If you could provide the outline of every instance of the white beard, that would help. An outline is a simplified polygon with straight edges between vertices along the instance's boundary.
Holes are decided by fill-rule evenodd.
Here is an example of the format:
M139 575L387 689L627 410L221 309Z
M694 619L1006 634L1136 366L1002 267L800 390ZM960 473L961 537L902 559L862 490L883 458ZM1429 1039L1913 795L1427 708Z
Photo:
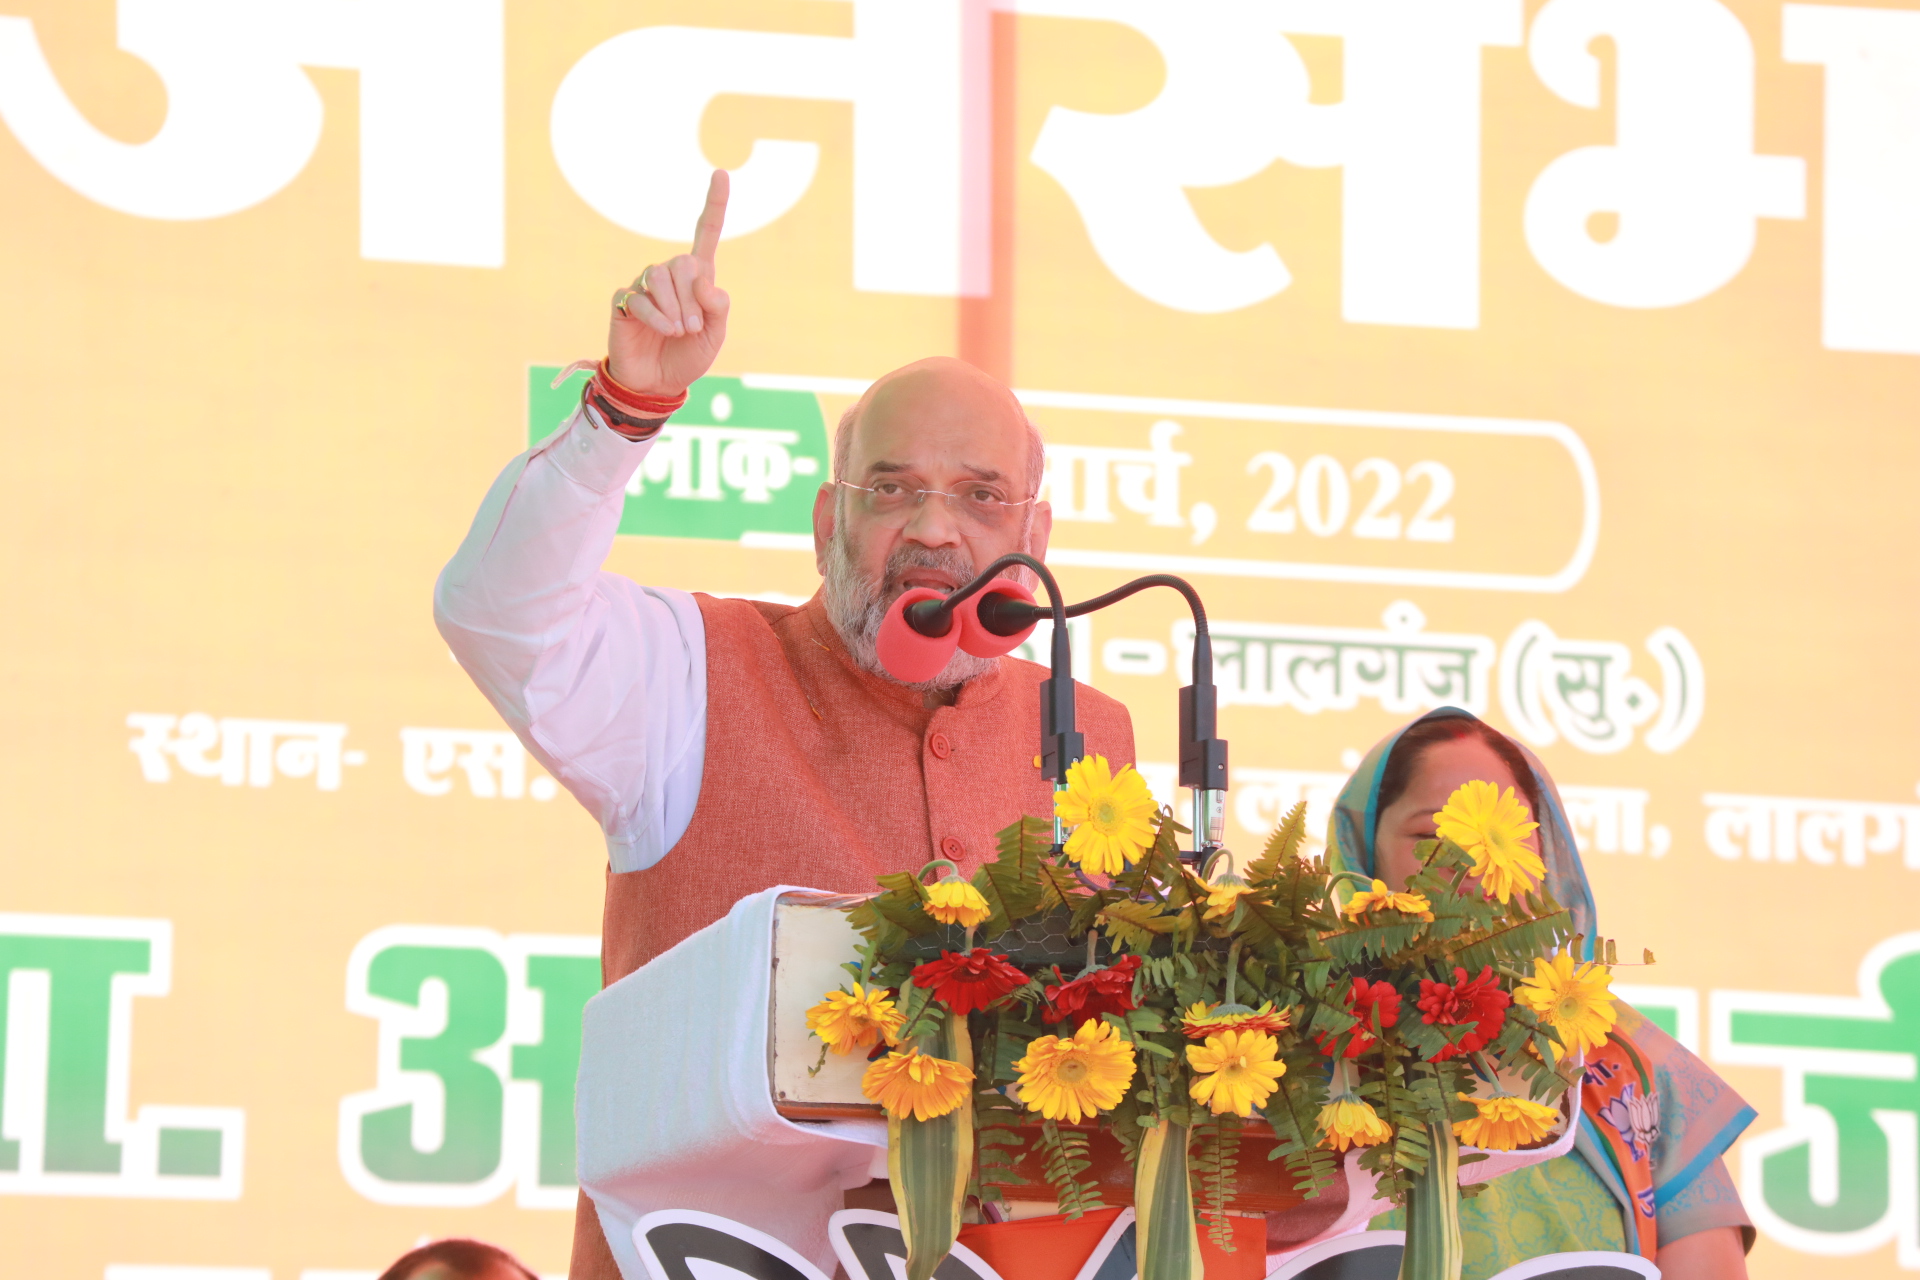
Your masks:
M881 666L876 651L877 634L889 606L903 592L902 580L912 568L936 568L953 574L960 585L972 580L976 571L971 559L958 549L932 549L905 542L890 555L879 580L863 575L854 563L844 537L844 524L837 522L829 542L822 600L829 619L858 666L880 677L923 691L949 690L995 670L998 659L978 657L957 649L945 668L932 679L921 682L900 682Z

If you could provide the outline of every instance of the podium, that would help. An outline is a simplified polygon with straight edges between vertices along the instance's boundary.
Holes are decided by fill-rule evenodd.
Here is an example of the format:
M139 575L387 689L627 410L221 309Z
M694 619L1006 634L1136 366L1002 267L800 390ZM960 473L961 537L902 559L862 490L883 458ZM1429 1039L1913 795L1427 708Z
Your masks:
M669 1210L716 1216L776 1239L824 1276L833 1276L837 1260L829 1225L847 1190L887 1176L885 1115L859 1091L865 1057L825 1055L806 1029L805 1011L847 978L840 966L853 956L857 938L842 910L859 899L782 885L738 901L726 916L597 994L586 1004L576 1106L579 1176L626 1280L651 1280L632 1234L643 1218ZM1283 1209L1302 1201L1283 1165L1254 1150L1258 1127L1249 1130L1243 1169L1253 1171L1234 1207L1243 1213ZM1373 1199L1374 1184L1350 1151L1343 1166L1349 1199L1340 1218L1294 1252L1349 1234L1392 1206ZM1568 1123L1557 1142L1535 1150L1495 1153L1462 1169L1462 1181L1481 1181L1570 1151L1575 1128ZM1115 1145L1101 1191L1110 1205L1131 1204L1132 1178ZM1029 1174L1031 1186L1005 1188L1009 1199L1051 1197L1042 1178ZM1569 1115L1577 1113L1577 1092L1569 1095Z
M586 1004L575 1109L580 1184L595 1206L613 1254L627 1280L641 1280L646 1274L632 1240L633 1227L649 1212L695 1210L739 1222L780 1240L831 1277L836 1265L826 1226L849 1189L886 1175L886 1124L877 1112L829 1103L818 1116L789 1118L778 1109L772 1079L773 938L777 908L783 899L831 907L850 901L797 886L779 886L742 899L724 917L600 992ZM837 965L850 949L809 980L817 984L813 997L838 984ZM818 916L845 922L838 911L817 911ZM851 1097L859 1100L857 1071Z

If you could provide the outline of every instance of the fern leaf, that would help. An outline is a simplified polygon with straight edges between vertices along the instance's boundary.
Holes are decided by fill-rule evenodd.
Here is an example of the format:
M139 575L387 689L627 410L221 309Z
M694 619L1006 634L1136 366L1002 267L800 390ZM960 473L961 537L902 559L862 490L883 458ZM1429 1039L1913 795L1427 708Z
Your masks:
M1233 1252L1232 1223L1227 1211L1236 1190L1238 1157L1242 1133L1237 1118L1211 1116L1193 1129L1194 1147L1190 1168L1193 1201L1213 1243L1225 1252Z
M1041 853L1051 839L1051 828L1030 817L1023 817L998 833L998 858L980 868L971 881L989 904L991 914L981 927L981 936L988 940L1000 937L1016 920L1031 914L1041 903L1044 895L1040 882Z
M1110 939L1139 953L1145 953L1157 935L1170 932L1178 926L1178 916L1168 913L1157 904L1131 901L1122 901L1109 904L1100 910L1097 917L1104 931Z
M1105 1208L1097 1181L1080 1177L1091 1165L1087 1135L1083 1131L1062 1129L1052 1120L1044 1120L1038 1141L1045 1177L1055 1193L1060 1211L1069 1219L1076 1219L1086 1212Z
M924 912L923 905L926 900L926 889L911 872L881 874L877 879L884 891L868 901L877 913L910 936L918 937L935 931L942 927Z
M1278 1140L1269 1158L1283 1159L1296 1179L1296 1187L1312 1198L1332 1184L1339 1171L1339 1156L1319 1145L1318 1114L1327 1099L1328 1080L1323 1071L1315 1070L1322 1060L1305 1048L1289 1064L1289 1072L1280 1078L1263 1114Z
M1074 910L1088 897L1071 870L1044 859L1038 863L1037 877L1042 899L1040 906L1042 910L1052 910L1064 907Z
M849 923L882 953L892 952L905 945L910 935L879 912L874 905L873 900L869 899L858 904L848 912Z
M1267 841L1261 856L1249 866L1247 874L1248 881L1255 884L1276 879L1287 864L1297 860L1306 832L1306 802L1302 799L1283 818Z
M1158 886L1176 880L1182 869L1177 836L1188 831L1174 817L1170 807L1163 807L1156 816L1155 836L1153 842L1143 854L1141 860L1117 878L1117 882L1134 889L1144 889L1160 897Z

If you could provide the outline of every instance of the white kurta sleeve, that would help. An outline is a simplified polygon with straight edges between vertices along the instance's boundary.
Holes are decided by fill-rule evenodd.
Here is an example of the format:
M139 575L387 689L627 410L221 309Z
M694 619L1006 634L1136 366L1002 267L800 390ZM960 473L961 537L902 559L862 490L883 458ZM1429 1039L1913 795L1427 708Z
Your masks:
M605 831L613 871L635 871L656 863L686 830L698 795L706 734L705 628L695 600L683 591L647 587L601 569L618 527L627 483L651 446L596 427L577 412L561 430L510 463L490 489L465 540L437 580L435 622L458 661L530 751L589 810Z

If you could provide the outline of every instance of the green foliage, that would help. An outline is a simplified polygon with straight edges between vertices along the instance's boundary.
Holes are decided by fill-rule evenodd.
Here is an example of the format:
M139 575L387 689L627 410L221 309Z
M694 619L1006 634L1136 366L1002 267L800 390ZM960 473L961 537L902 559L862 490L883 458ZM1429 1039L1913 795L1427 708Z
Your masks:
M849 910L849 923L868 940L869 944L881 952L893 952L905 945L910 935L878 911L874 899L867 899Z
M1055 1192L1060 1212L1072 1220L1089 1211L1105 1208L1097 1182L1080 1177L1091 1167L1088 1138L1084 1131L1061 1127L1051 1120L1044 1120L1039 1131L1038 1148L1042 1156L1044 1176Z
M1424 1172L1432 1155L1419 1098L1405 1085L1405 1075L1400 1062L1391 1060L1380 1077L1363 1081L1357 1091L1392 1129L1393 1135L1387 1142L1365 1149L1360 1163L1379 1177L1379 1193L1402 1202L1412 1185L1411 1178Z
M1498 1074L1501 1087L1550 1103L1565 1091L1572 1075L1557 1035L1525 1007L1513 1005L1494 1040L1470 1056L1433 1060L1465 1039L1472 1026L1426 1023L1417 1006L1422 981L1448 983L1490 967L1508 992L1531 973L1532 961L1573 944L1571 917L1540 887L1505 904L1485 898L1470 855L1449 840L1422 841L1416 851L1423 864L1406 888L1427 898L1432 917L1380 908L1350 918L1335 908L1324 863L1303 856L1307 812L1301 803L1291 809L1241 875L1247 888L1230 915L1206 920L1208 886L1180 856L1182 828L1168 808L1156 813L1152 842L1137 861L1096 888L1053 852L1051 824L1026 817L998 833L998 857L972 877L991 909L975 936L1019 965L1028 980L970 1022L976 1090L968 1117L975 1135L970 1186L985 1199L1024 1181L1018 1165L1029 1150L1065 1212L1074 1216L1101 1205L1100 1182L1091 1176L1088 1131L1045 1121L1007 1096L1018 1062L1038 1037L1069 1034L1072 1025L1044 1023L1046 985L1075 981L1079 948L1101 938L1141 961L1132 994L1139 1007L1102 1016L1135 1050L1135 1074L1118 1105L1098 1119L1138 1170L1146 1160L1180 1175L1154 1193L1231 1248L1229 1213L1243 1179L1243 1123L1197 1108L1182 1019L1195 1004L1270 1004L1290 1016L1275 1038L1286 1070L1261 1114L1289 1180L1311 1197L1340 1178L1341 1156L1320 1146L1319 1113L1329 1100L1329 1061L1366 1035L1364 1051L1340 1060L1337 1079L1372 1105L1393 1135L1358 1158L1380 1178L1381 1194L1403 1203L1453 1166L1452 1123L1472 1116L1477 1072ZM911 970L960 935L926 916L926 886L905 872L880 877L880 892L848 913L863 941L847 975L896 992L909 1036L926 1037L945 1013L930 991L912 985ZM1388 982L1401 996L1394 1024L1357 1020L1346 1008L1355 977ZM1184 1265L1183 1237L1166 1235L1160 1264L1170 1278ZM1618 945L1598 938L1596 952L1610 958Z
M1523 919L1481 932L1467 940L1453 954L1454 962L1475 973L1482 966L1527 960L1533 957L1550 954L1562 947L1570 933L1571 915L1564 910L1556 909L1552 914L1540 919Z
M1414 942L1426 929L1426 923L1390 910L1369 914L1366 920L1326 939L1328 950L1337 963L1352 968L1362 968L1371 960L1383 960L1409 950Z
M1306 834L1306 801L1301 800L1287 813L1267 840L1262 855L1247 868L1246 877L1249 883L1256 885L1273 882L1281 876L1283 869L1299 860L1299 850Z
M874 910L887 921L911 937L925 936L941 928L940 924L924 912L924 905L927 900L926 888L912 872L882 874L876 878L884 891L867 901Z
M1339 1154L1319 1146L1318 1113L1328 1100L1328 1083L1323 1060L1311 1047L1302 1045L1286 1057L1288 1071L1280 1078L1263 1114L1278 1139L1269 1158L1283 1160L1296 1178L1295 1187L1313 1198L1339 1176Z
M998 858L977 870L972 882L989 903L990 915L979 927L980 940L991 942L1004 934L1014 921L1027 917L1040 907L1045 896L1040 877L1042 855L1051 847L1052 825L1025 815L997 834Z
M1156 816L1154 841L1136 864L1126 870L1117 879L1132 889L1157 893L1155 886L1180 879L1182 875L1178 837L1190 832L1173 817L1171 809L1163 807Z
M1121 900L1107 904L1096 915L1104 933L1113 941L1143 955L1148 952L1157 936L1172 931L1177 923L1177 917L1158 904Z
M1240 1119L1234 1116L1210 1116L1193 1128L1189 1170L1192 1183L1192 1197L1200 1218L1204 1220L1211 1240L1224 1251L1233 1253L1232 1222L1227 1211L1235 1191L1242 1134Z
M1100 911L1109 904L1130 900L1127 891L1121 888L1108 888L1082 897L1075 902L1069 928L1070 935L1077 936L1092 928Z
M1242 899L1238 926L1248 942L1279 960L1301 960L1324 953L1320 935L1339 928L1342 921L1326 905L1327 878L1322 864L1298 857L1298 848L1304 833L1304 806L1299 803L1268 842L1265 854L1248 868L1247 881L1257 892Z
M1141 1091L1130 1091L1105 1118L1106 1127L1121 1145L1123 1155L1130 1165L1137 1163L1140 1145L1145 1129L1157 1122L1150 1111L1141 1100Z
M945 1013L944 1007L934 1002L932 990L910 983L903 984L897 1006L905 1020L897 1036L903 1044L932 1033L940 1025Z
M1078 906L1087 896L1073 871L1050 861L1043 860L1038 863L1037 878L1042 895L1040 910L1045 911L1064 909L1077 912Z
M976 1139L977 1161L975 1194L985 1201L1004 1200L1003 1187L1028 1185L1029 1180L1018 1172L1017 1163L1026 1146L1026 1137L1016 1125L1019 1118L1014 1107L1008 1106L993 1108L980 1105L976 1094ZM993 1090L993 1097L1004 1097Z

